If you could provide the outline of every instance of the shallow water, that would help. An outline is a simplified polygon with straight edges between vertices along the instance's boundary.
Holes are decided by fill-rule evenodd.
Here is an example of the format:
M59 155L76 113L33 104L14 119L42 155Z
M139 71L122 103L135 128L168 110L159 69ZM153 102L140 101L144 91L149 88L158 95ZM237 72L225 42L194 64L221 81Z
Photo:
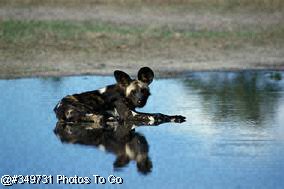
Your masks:
M12 188L92 188L96 187L145 188L157 188L161 186L165 188L283 188L284 184L284 88L283 73L261 72L206 72L188 74L187 78L165 79L155 80L151 86L151 96L146 106L140 111L149 112L159 112L169 114L181 114L187 117L187 122L180 124L169 123L154 127L139 127L135 131L144 135L150 147L149 155L153 164L152 172L144 176L137 171L135 162L131 162L128 166L118 170L113 168L115 154L103 152L96 147L62 143L53 132L57 120L52 110L56 103L65 95L100 88L114 82L113 77L90 76L54 78L41 78L6 80L0 80L1 101L0 114L1 125L0 130L0 143L2 147L0 158L1 162L0 175L35 175L39 174L52 175L54 184L40 185L17 184ZM123 178L123 185L106 183L105 185L92 183L88 185L72 185L56 184L56 175L89 177L93 179L93 175L100 175L107 178L110 174Z

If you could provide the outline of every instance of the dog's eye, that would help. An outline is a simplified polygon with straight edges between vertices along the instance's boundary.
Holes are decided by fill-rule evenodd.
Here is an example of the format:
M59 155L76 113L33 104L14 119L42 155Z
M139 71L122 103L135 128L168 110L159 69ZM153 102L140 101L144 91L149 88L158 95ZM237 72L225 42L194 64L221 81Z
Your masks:
M145 89L141 89L142 94L143 93L147 93L147 90Z
M141 89L141 92L145 95L150 95L150 92L146 89Z
M135 93L135 91L133 90L129 93L132 95L136 94Z

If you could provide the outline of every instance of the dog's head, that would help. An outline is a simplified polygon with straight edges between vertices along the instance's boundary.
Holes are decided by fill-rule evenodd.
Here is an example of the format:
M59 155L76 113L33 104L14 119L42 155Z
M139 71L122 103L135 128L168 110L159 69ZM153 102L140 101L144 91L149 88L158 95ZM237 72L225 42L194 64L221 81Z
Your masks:
M128 101L134 107L142 107L146 105L147 100L150 95L149 84L153 81L154 75L153 71L148 67L142 67L138 72L138 74L137 79L131 79L129 75L122 71L116 70L114 73L115 78L119 87L121 87L124 92L124 94Z

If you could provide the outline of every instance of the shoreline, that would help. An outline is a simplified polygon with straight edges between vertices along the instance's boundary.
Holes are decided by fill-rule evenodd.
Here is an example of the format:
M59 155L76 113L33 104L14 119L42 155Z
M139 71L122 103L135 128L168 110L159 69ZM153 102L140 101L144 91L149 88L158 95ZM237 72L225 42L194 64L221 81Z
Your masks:
M195 69L179 71L174 70L172 71L164 71L154 70L155 74L155 78L159 79L172 78L182 78L187 77L190 73L211 72L283 72L284 68L271 68L267 67L269 68L261 68L237 69L233 68L229 69ZM39 78L60 77L70 77L91 76L104 76L109 77L113 76L113 71L115 70L105 70L102 74L102 72L98 70L99 71L87 72L37 72L25 74L25 73L21 74L5 75L4 76L0 74L0 80L9 80L24 79ZM132 77L136 77L135 72L137 72L137 70L133 68L130 72L128 72Z

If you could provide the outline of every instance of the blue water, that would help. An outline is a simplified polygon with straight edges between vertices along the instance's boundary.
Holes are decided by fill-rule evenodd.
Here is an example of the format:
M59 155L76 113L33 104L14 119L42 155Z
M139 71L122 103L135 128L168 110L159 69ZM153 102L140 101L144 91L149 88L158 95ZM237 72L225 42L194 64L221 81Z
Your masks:
M58 78L40 78L5 80L0 80L0 143L1 147L0 160L0 176L7 175L52 175L54 183L45 185L14 184L13 188L132 188L240 188L284 188L284 88L283 73L263 72L215 72L193 73L189 74L184 78L162 79L156 80L151 85L151 96L146 106L140 111L149 112L159 112L167 114L180 114L187 117L187 122L180 124L169 123L154 127L140 127L135 130L145 136L150 147L149 154L153 164L152 172L146 175L139 173L134 162L118 171L113 168L115 154L103 152L98 148L76 144L62 143L53 132L56 122L53 108L60 99L66 95L101 88L114 82L113 77L93 76L62 77ZM95 184L75 185L56 184L56 175L89 177L93 179L93 175L99 175L107 178L110 174L123 178L123 184Z

